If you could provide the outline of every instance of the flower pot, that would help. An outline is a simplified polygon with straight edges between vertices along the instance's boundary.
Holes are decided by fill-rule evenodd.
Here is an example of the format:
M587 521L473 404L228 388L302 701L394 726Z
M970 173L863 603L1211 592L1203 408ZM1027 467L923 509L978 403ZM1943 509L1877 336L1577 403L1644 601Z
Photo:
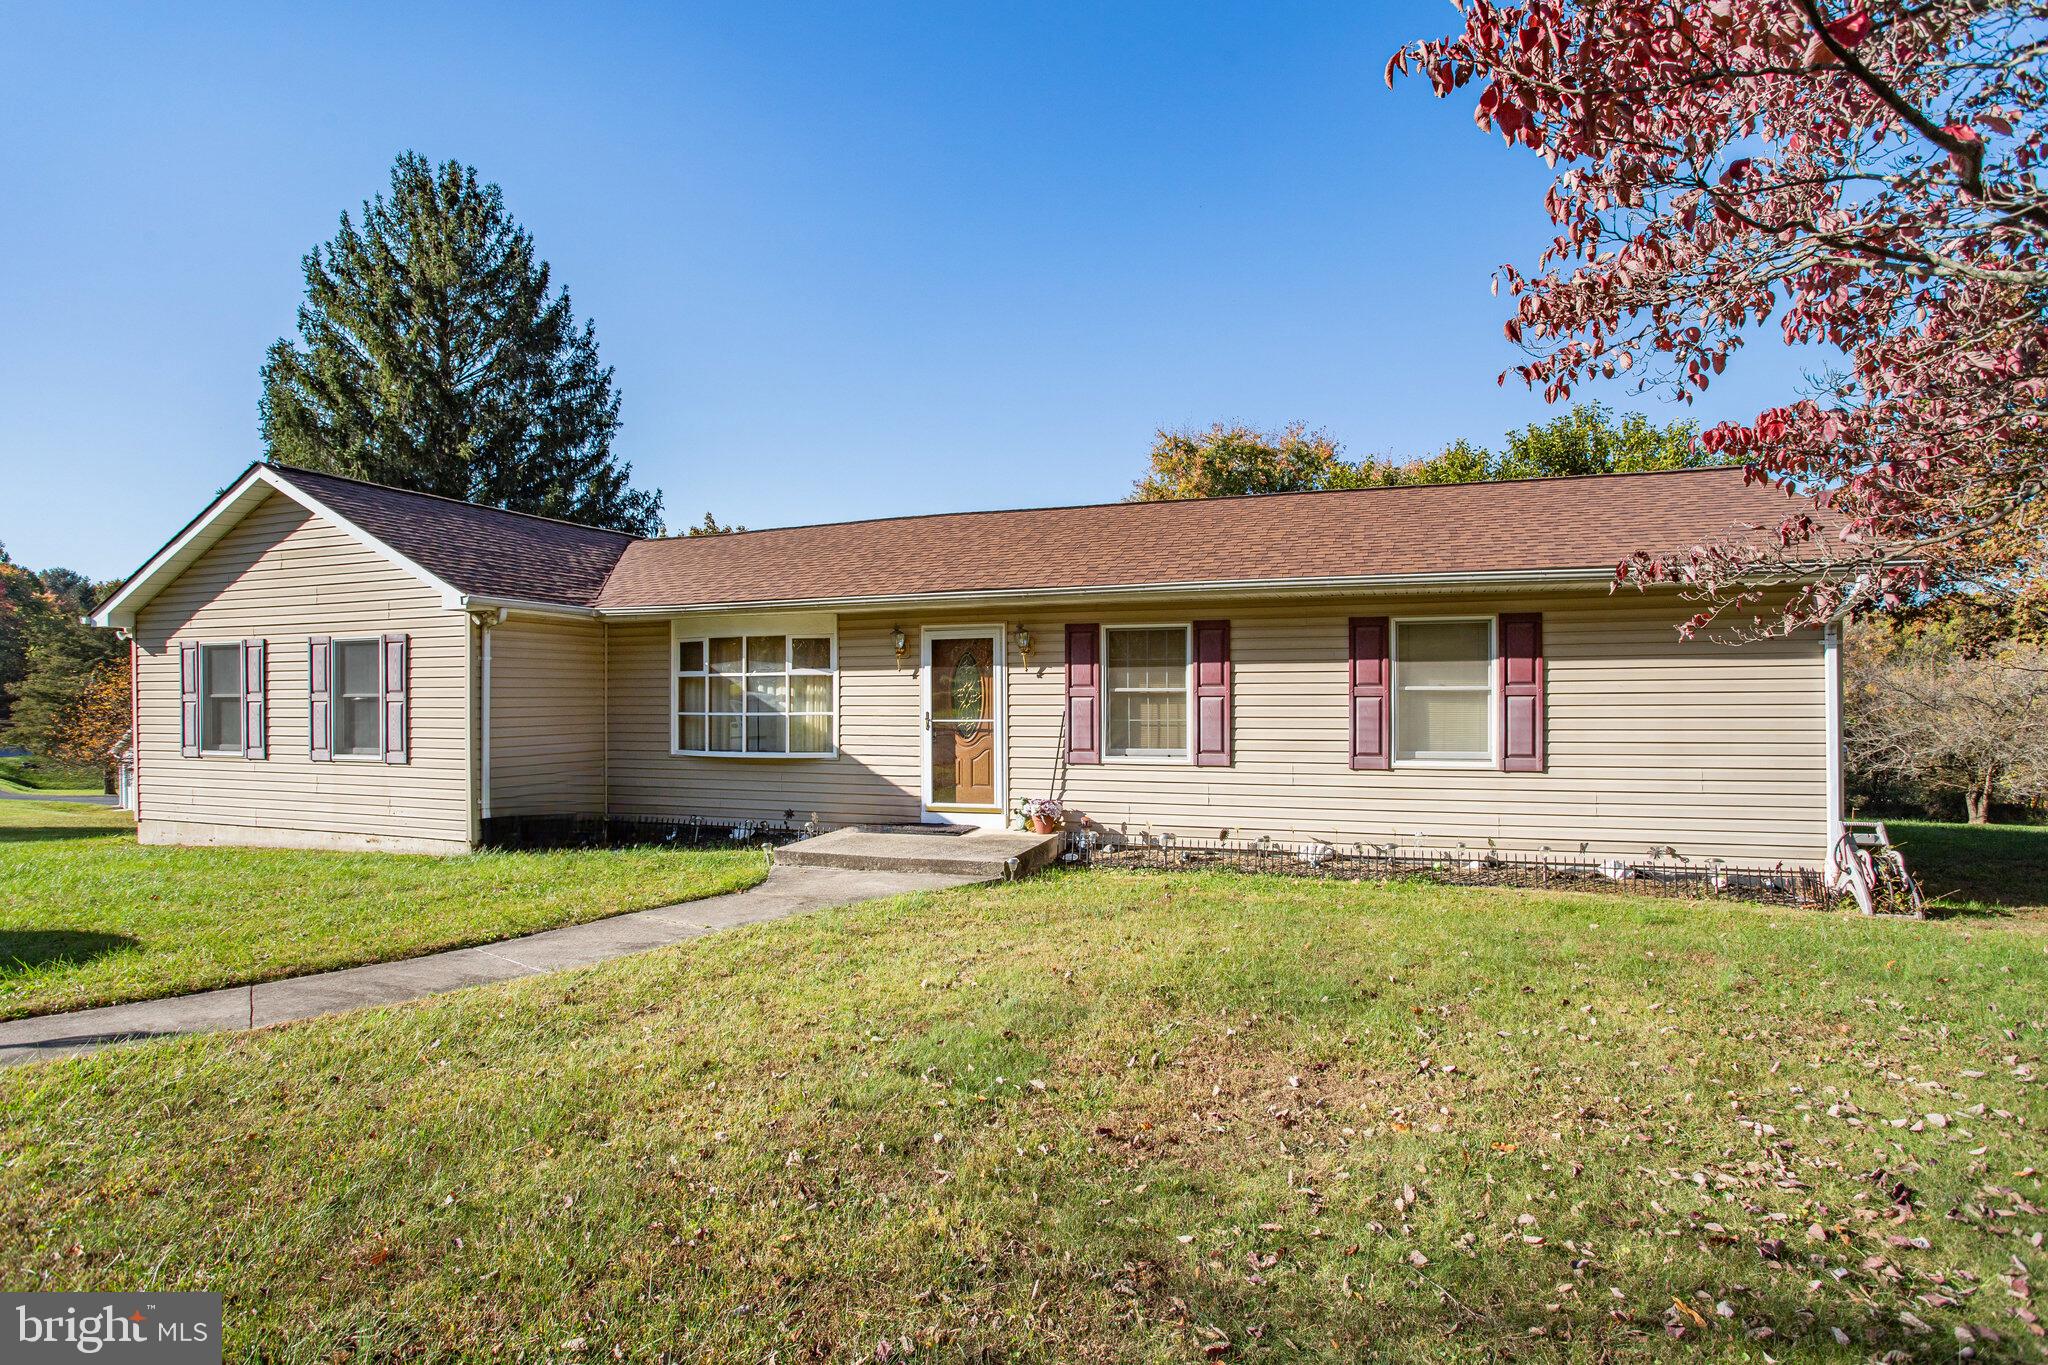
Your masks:
M1037 815L1032 817L1030 823L1032 831L1042 835L1055 833L1058 829L1058 823L1049 816Z

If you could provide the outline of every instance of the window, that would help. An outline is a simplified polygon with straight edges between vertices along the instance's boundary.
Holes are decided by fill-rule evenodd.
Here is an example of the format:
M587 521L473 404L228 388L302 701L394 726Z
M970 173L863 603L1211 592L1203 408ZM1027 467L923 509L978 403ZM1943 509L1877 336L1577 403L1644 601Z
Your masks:
M1106 679L1106 753L1108 757L1185 760L1189 754L1188 662L1190 654L1188 626L1105 627Z
M1493 624L1489 619L1406 621L1396 622L1393 654L1395 761L1488 764L1492 762L1491 727Z
M381 643L378 639L335 640L332 689L333 751L336 756L383 757L381 722L382 710Z
M676 645L676 749L691 754L773 756L830 756L834 751L834 638L827 636L745 634L679 640Z
M241 754L244 749L244 686L242 645L236 644L203 645L200 652L201 728L201 747L205 752Z

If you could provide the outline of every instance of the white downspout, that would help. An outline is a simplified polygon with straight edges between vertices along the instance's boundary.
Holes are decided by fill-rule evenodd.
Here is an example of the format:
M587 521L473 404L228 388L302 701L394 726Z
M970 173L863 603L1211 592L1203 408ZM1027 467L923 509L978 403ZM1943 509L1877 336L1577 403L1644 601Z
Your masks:
M1845 833L1843 821L1844 793L1843 744L1842 618L1838 616L1823 627L1823 663L1826 741L1826 854L1823 865L1824 881L1831 889L1839 886L1843 876L1837 866L1836 852Z
M505 618L506 612L501 608L494 613L478 615L482 638L479 771L480 777L479 814L481 821L491 819L491 734L493 627Z
M1826 805L1826 851L1823 863L1823 884L1830 889L1839 890L1846 879L1845 871L1837 866L1837 854L1846 835L1844 820L1845 792L1843 742L1843 673L1842 656L1845 623L1871 584L1868 574L1862 576L1852 585L1823 627L1823 657L1825 724L1827 749L1825 769Z

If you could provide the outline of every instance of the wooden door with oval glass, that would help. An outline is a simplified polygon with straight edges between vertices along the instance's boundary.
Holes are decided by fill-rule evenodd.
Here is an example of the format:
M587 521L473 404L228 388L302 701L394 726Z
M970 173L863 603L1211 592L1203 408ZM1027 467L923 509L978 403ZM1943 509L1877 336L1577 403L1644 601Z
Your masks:
M925 638L925 723L927 735L926 808L937 811L1001 811L1001 635L1000 629L928 631Z

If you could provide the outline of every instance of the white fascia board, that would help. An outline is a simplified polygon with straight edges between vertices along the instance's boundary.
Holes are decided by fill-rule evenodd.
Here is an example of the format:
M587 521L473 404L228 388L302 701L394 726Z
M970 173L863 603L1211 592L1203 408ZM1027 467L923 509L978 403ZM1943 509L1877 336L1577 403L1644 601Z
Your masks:
M791 609L850 610L893 607L954 607L964 605L995 605L1081 598L1155 597L1229 592L1250 595L1326 595L1356 591L1407 591L1442 592L1476 588L1596 585L1614 581L1614 570L1602 567L1564 570L1355 576L1327 579L1198 581L1137 585L1106 585L830 598L810 598L623 608L599 608L599 615L609 618L651 617Z
M565 604L548 603L525 599L477 594L462 594L453 605L465 610L496 610L501 616L516 614L550 615L580 619L596 619L600 614L595 608Z
M350 538L438 592L447 608L461 609L465 597L457 588L350 521L267 465L256 464L138 570L122 587L88 618L92 624L133 630L136 612L224 536L273 491L285 495L342 530Z

